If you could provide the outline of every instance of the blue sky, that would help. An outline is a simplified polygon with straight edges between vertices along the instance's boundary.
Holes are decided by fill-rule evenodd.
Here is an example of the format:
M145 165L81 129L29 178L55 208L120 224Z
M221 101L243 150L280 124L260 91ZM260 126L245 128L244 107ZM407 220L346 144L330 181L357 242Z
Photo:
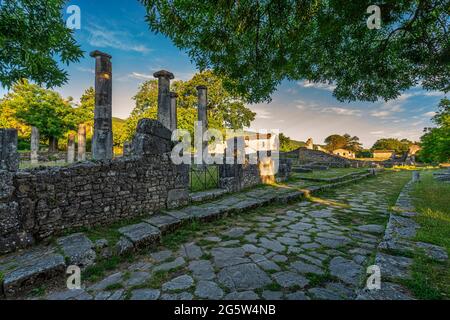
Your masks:
M118 117L126 118L134 107L133 96L137 91L139 84L146 80L151 79L154 72L163 68L174 73L177 79L187 80L196 72L196 68L185 53L176 48L170 40L161 35L152 34L144 20L145 10L137 0L80 0L68 1L67 5L78 5L81 10L81 29L75 32L76 39L86 53L84 58L78 64L71 64L67 69L71 78L67 84L56 90L66 97L71 96L78 100L85 89L94 84L94 60L87 53L97 49L113 55L113 114ZM347 133L359 136L365 146L370 147L379 137L409 138L417 141L422 133L424 127L431 125L430 119L439 101L445 94L438 92L428 92L415 88L408 91L395 101L371 103L362 102L348 103L340 103L332 95L333 86L312 84L304 81L289 82L285 81L279 87L270 104L260 104L248 106L258 114L250 129L279 129L293 139L305 140L312 136L315 143L323 143L324 138L334 133L341 134ZM4 94L5 90L0 89L0 97Z

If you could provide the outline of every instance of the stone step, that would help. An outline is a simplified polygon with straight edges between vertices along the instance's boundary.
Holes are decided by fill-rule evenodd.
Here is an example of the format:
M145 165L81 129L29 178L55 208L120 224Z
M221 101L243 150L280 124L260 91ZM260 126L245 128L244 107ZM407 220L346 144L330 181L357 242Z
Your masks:
M208 190L200 192L192 193L189 196L192 203L198 203L213 200L218 198L228 193L228 190L224 189L211 189L213 190Z

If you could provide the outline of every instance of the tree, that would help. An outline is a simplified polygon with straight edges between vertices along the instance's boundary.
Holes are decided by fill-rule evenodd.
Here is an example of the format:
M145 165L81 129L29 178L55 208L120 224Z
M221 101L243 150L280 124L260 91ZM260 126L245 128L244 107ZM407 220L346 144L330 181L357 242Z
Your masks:
M351 135L347 134L341 135L335 134L326 138L324 142L326 143L326 149L329 151L333 151L337 149L344 149L352 151L356 153L362 149L362 145L359 141L359 137L355 136L352 137Z
M326 148L328 151L332 151L338 149L345 149L347 145L347 139L343 136L336 134L335 134L326 138L324 141L326 144Z
M15 84L10 92L6 95L2 101L2 107L11 110L15 110L15 118L21 122L29 126L34 126L38 128L42 137L49 139L49 152L57 151L58 145L58 139L62 137L68 130L72 130L76 128L72 108L68 101L63 99L59 94L53 91L44 89L35 84L31 84L26 79Z
M177 47L186 51L201 70L209 68L227 79L226 86L237 92L251 102L270 100L270 95L284 79L295 80L306 79L315 82L335 84L334 94L340 100L362 100L375 101L381 98L387 100L396 98L403 91L419 84L425 89L448 91L450 78L449 12L447 0L388 0L378 3L381 10L382 28L370 30L367 25L367 10L374 2L370 0L348 1L327 1L259 0L237 1L220 0L203 2L201 6L193 5L193 1L140 0L147 9L147 20L152 31L160 32L171 39Z
M421 161L438 163L441 162L446 162L450 161L450 99L445 98L440 101L437 112L432 121L438 126L434 128L426 128L425 133L421 138L421 146L422 148L419 154Z
M60 0L45 1L39 0L2 0L0 6L0 83L6 87L10 87L16 82L24 78L31 80L37 83L48 87L59 86L67 82L68 74L58 64L55 57L59 57L62 63L67 64L78 61L84 54L74 39L72 30L67 28L63 19L62 13L66 0Z
M408 151L410 146L415 143L406 139L398 140L399 139L389 138L384 138L376 141L371 150L373 151L376 150L391 150L395 152L396 153L404 153Z
M176 81L172 83L172 90L178 94L177 104L178 110L178 128L185 129L193 133L194 123L197 119L197 108L198 100L196 87L200 85L206 85L208 89L208 118L210 128L222 129L226 128L235 129L241 129L249 126L254 119L256 114L246 107L243 100L238 97L233 95L223 87L223 80L210 71L205 71L196 74L189 81ZM134 97L136 105L127 122L125 130L126 132L125 136L129 139L133 136L138 120L145 117L156 119L157 115L158 89L158 85L157 80L150 80L143 83L140 87L138 92Z

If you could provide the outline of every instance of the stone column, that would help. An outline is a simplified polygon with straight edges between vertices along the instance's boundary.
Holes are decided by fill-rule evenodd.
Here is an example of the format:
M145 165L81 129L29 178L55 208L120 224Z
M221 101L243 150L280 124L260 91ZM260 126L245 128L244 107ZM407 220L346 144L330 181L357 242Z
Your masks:
M178 95L174 92L170 92L171 103L170 112L170 120L171 118L170 124L170 128L169 128L172 132L177 129L177 99Z
M205 86L199 86L197 87L198 95L198 121L202 122L203 129L206 131L208 128L207 107L208 100L207 99L207 87Z
M39 140L40 142L39 131L36 127L33 126L31 132L31 143L30 148L31 152L30 156L31 164L37 164L38 162Z
M105 53L98 51L94 51L90 55L96 59L95 80L95 99L94 122L94 133L92 143L92 152L94 160L105 160L112 159L113 155L113 144L112 121L112 71L111 56Z
M17 171L19 167L19 155L17 150L18 140L18 135L16 129L0 129L0 170L13 171Z
M418 171L413 171L412 176L412 181L415 182L420 182L420 172Z
M71 164L72 163L75 161L75 134L71 133L70 133L68 137L67 156L67 163Z
M157 118L160 123L168 129L170 129L171 123L171 107L170 84L170 80L174 79L174 75L170 72L162 70L154 73L154 77L158 79L158 109Z
M82 124L80 124L78 130L78 153L77 160L80 161L85 161L86 159L86 125Z
M208 101L207 100L207 87L205 86L197 86L198 96L198 120L200 123L201 121L203 133L202 131L202 138L205 131L206 132L208 129L207 106ZM203 142L202 146L203 152L204 153L208 148L208 142Z

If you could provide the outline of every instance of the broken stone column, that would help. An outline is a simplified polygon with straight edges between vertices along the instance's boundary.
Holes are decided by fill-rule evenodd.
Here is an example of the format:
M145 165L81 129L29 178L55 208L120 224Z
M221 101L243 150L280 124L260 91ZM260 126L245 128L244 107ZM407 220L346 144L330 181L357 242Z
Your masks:
M174 75L170 72L162 70L154 73L154 77L158 79L158 106L157 119L162 125L168 129L170 129L171 125L171 103L170 84L170 80L174 79Z
M85 161L86 159L86 125L82 124L80 124L78 130L78 155L77 157L78 161Z
M131 156L132 152L132 145L130 141L125 141L123 145L123 157L126 157Z
M17 150L18 140L18 135L16 129L0 129L0 170L4 170L13 172L18 170L19 166L19 155Z
M415 182L420 182L420 172L418 171L413 171L412 176L412 181Z
M170 120L171 118L170 124L170 128L169 128L172 132L177 129L177 99L178 95L174 92L170 92L171 103L170 112Z
M75 135L72 133L70 133L68 137L67 156L67 163L71 164L72 163L75 161Z
M30 148L31 152L30 156L31 164L38 164L38 159L39 143L40 139L39 134L39 129L33 126L31 132L31 139Z
M105 160L112 159L113 155L113 144L112 121L112 71L111 56L105 53L98 51L94 51L90 55L96 59L95 80L95 99L94 122L94 133L92 143L92 152L94 160Z

